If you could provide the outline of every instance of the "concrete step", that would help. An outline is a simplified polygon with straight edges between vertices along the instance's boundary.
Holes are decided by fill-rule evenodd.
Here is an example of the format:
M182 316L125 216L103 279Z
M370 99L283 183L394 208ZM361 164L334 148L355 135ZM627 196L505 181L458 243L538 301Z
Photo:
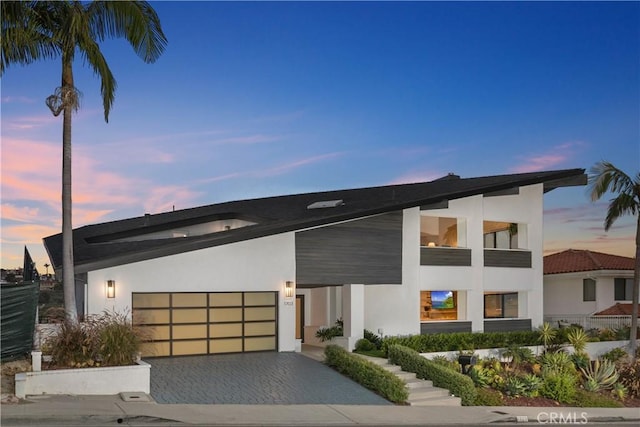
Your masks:
M402 371L393 371L392 373L399 378L403 380L405 380L405 382L414 379L416 379L416 374L414 373Z
M412 400L410 399L408 402L410 406L461 406L461 398L452 396L446 396L448 397L436 398L431 398Z
M428 399L436 398L449 397L450 395L448 390L435 387L426 387L422 388L412 389L409 394L409 401L413 400Z
M410 391L413 389L429 388L433 388L433 384L432 381L428 380L421 379L415 378L411 378L413 379L409 379L405 380L405 382Z

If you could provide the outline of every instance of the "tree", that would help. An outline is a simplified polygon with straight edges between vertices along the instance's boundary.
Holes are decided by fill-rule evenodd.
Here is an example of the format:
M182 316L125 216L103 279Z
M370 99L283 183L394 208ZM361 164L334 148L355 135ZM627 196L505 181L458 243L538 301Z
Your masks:
M71 180L71 135L72 113L79 108L79 92L74 85L73 67L76 52L80 54L82 58L100 78L105 121L108 122L109 113L115 97L116 81L100 49L99 43L112 38L125 38L133 48L137 55L147 63L154 63L163 52L167 42L156 13L146 1L101 1L85 2L65 0L61 1L0 1L2 23L0 77L8 66L14 64L27 65L43 59L61 59L62 71L61 85L45 102L55 116L63 113L62 214L62 274L66 315L69 322L77 322L73 252Z
M630 338L630 355L636 361L638 316L638 304L640 284L640 172L633 179L609 162L602 161L595 164L590 170L589 183L590 196L592 201L598 201L607 191L618 195L610 200L604 226L606 232L618 218L624 215L635 215L637 220L636 231L636 247L634 277L632 292L632 308Z

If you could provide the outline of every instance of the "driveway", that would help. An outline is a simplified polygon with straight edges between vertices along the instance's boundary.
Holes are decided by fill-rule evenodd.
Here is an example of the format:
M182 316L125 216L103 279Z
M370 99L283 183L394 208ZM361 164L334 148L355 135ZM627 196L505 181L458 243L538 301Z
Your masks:
M158 403L167 404L318 404L391 405L391 403L319 362L298 353L259 352L255 353L157 358L145 359L151 366L151 395Z

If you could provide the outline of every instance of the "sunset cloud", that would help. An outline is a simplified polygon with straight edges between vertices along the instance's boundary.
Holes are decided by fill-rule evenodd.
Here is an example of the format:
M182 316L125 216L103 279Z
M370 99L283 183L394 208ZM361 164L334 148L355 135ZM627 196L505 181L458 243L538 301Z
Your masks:
M568 160L574 157L576 152L580 148L584 147L585 143L578 141L576 142L568 142L552 147L548 153L537 154L526 158L519 164L512 167L509 171L513 173L522 173L533 172L557 168L561 165L565 164Z
M30 222L36 220L38 217L39 209L35 208L27 207L18 207L14 205L7 203L3 203L0 210L2 219L5 219L20 222Z

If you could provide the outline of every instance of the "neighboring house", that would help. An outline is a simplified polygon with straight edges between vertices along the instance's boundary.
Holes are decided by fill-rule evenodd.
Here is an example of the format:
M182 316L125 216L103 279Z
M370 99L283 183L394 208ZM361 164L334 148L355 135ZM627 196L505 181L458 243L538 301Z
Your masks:
M579 319L591 316L630 316L635 262L634 258L626 257L586 250L569 249L561 252L544 256L544 311L545 319L552 322L563 321L582 324L587 321ZM601 322L592 319L593 326L598 326Z
M430 182L313 193L235 201L86 226L74 230L74 255L79 313L95 314L106 310L132 310L134 323L144 325L153 336L144 353L157 356L270 350L293 351L303 342L314 342L315 330L343 318L346 344L351 349L365 328L386 335L426 333L440 331L480 331L530 329L542 323L543 255L543 193L557 188L587 183L583 168L463 179L452 175ZM43 239L56 274L61 268L61 234Z

